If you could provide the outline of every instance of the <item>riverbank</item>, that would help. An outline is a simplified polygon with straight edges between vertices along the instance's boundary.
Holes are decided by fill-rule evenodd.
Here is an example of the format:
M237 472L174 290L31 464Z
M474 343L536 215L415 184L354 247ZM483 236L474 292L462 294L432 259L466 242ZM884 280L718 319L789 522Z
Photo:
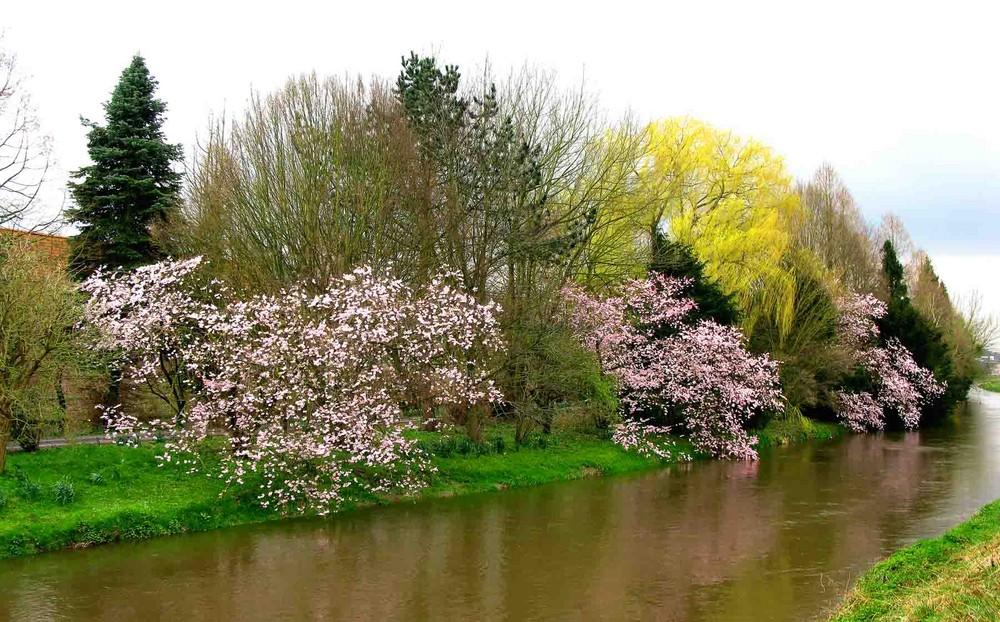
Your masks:
M283 519L283 515L261 509L246 495L224 492L222 483L209 477L186 474L176 467L158 467L153 444L136 449L109 445L76 445L10 456L8 472L0 478L0 559L70 548L76 548ZM477 446L433 433L420 433L419 439L429 449L436 471L428 486L415 497L362 499L342 511L353 507L515 488L591 476L624 474L662 466L668 463L627 452L611 441L566 431L533 438L532 442L515 450L509 429L499 428L486 433L487 445ZM762 447L812 440L827 440L845 433L841 426L804 420L773 423L759 433ZM689 448L678 440L680 448Z
M983 381L979 383L980 388L989 391L996 392L1000 392L1000 377L993 377Z
M921 541L896 553L873 567L860 578L830 622L863 622L898 620L916 621L947 620L1000 620L1000 500L988 505L968 521L959 525L941 537Z

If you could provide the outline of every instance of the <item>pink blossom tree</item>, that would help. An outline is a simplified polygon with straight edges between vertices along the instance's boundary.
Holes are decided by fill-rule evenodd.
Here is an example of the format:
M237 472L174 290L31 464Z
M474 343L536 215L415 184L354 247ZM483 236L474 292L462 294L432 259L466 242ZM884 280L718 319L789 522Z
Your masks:
M140 267L128 272L105 273L100 268L80 286L89 295L84 314L86 321L96 328L97 348L111 353L113 362L130 379L144 384L178 415L184 410L195 380L188 360L198 348L205 323L216 317L224 296L224 289L214 283L207 287L197 285L194 275L201 262L200 256L188 260L164 262Z
M684 321L697 305L682 295L691 281L656 274L648 279L628 282L619 296L597 298L577 288L567 288L563 293L570 308L573 327L581 341L597 354L604 371L616 379L629 417L615 432L615 439L628 448L649 446L640 413L659 411L678 413L681 425L697 449L717 456L754 460L756 439L745 430L746 423L757 413L782 410L783 405L776 363L765 356L754 356L745 349L743 336L739 330L706 319L689 325Z
M133 416L115 411L109 414L109 426L118 434L134 436L143 430L167 436L161 460L182 462L194 472L203 468L199 457L209 436L222 435L226 446L217 470L210 473L233 485L254 484L261 506L326 513L359 491L414 490L429 466L417 446L402 433L409 425L402 412L405 405L465 408L500 398L486 372L487 360L503 348L493 304L482 305L450 283L455 277L443 275L418 292L398 280L363 267L332 281L318 292L299 287L238 302L214 293L209 303L193 302L191 275L198 261L159 263L143 273L98 275L85 286L92 296L86 316L103 334L99 347L126 350L134 363L127 372L143 379L161 380L160 352L170 352L186 375L191 396L169 421L138 422Z
M884 428L886 411L896 413L905 428L914 428L919 424L922 408L930 399L943 393L945 387L935 379L933 373L917 364L909 350L893 337L880 344L880 333L876 321L886 316L886 305L872 295L850 295L840 300L841 313L839 329L842 341L849 349L860 368L870 377L873 391L838 392L838 415L847 426L856 431Z

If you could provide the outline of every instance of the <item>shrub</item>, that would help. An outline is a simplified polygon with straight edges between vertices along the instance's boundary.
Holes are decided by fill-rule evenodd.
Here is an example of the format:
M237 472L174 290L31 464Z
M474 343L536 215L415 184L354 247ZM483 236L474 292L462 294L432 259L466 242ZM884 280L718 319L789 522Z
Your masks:
M491 440L491 446L494 453L499 454L504 454L506 450L506 445L505 440L502 435L495 435Z
M58 378L63 371L76 364L79 331L72 330L79 317L77 293L61 270L43 270L38 267L49 262L30 243L5 236L0 242L0 333L4 345L0 349L0 438L0 474L5 470L7 445L16 425L28 413L27 423L34 422L34 410L47 411L46 405L52 403ZM25 439L30 447L36 434L32 433Z
M527 437L519 446L525 448L545 449L550 445L548 438L544 435L539 434Z
M564 291L575 330L582 343L598 355L604 372L616 379L622 392L622 402L630 418L648 420L662 432L663 426L653 418L665 419L669 424L679 423L699 451L722 457L756 459L756 438L747 433L746 427L756 415L783 410L777 364L765 355L757 356L747 351L743 334L737 329L704 319L691 323L690 315L697 305L685 295L691 280L655 275L648 279L631 281L624 286L622 296L596 298L578 288L570 287ZM634 426L620 428L619 439L635 439Z
M69 505L73 503L76 497L76 490L74 485L69 481L68 477L64 477L55 484L54 489L54 497L57 504L61 506Z
M38 483L32 480L24 473L23 469L16 467L14 473L16 484L16 488L18 496L27 501L32 501L40 499L42 495L42 488Z
M262 507L327 512L350 496L393 489L412 490L422 485L425 460L402 431L411 425L400 408L404 402L429 415L438 406L468 415L500 397L489 376L489 359L504 348L492 303L483 305L462 291L457 275L441 274L417 290L386 274L362 267L322 286L308 282L273 295L236 301L221 287L199 287L194 275L201 258L143 266L130 273L95 273L81 288L92 295L85 308L85 317L99 332L98 349L121 353L126 377L162 388L172 409L171 417L143 423L116 404L105 412L111 432L132 441L162 432L167 438L160 456L202 470L204 442L216 430L225 431L230 443L211 468L232 487L254 480Z

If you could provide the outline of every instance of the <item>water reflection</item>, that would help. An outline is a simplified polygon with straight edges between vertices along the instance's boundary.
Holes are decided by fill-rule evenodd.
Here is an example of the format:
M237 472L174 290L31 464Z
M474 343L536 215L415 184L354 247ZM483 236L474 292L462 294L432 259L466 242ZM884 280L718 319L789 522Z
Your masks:
M306 620L532 620L555 619L618 620L807 620L834 605L851 579L877 558L920 537L939 534L1000 493L1000 397L976 393L968 411L951 428L910 434L850 437L841 442L773 451L757 463L700 463L631 478L602 478L525 490L362 511L324 522L304 521L44 556L0 564L0 619L127 620L131 619Z

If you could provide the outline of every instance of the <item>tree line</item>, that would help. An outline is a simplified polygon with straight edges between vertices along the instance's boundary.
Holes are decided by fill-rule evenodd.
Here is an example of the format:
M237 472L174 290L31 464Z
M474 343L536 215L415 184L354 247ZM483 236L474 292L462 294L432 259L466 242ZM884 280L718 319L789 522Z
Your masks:
M410 54L394 79L292 77L280 90L253 96L242 114L213 123L181 178L181 147L168 143L161 129L166 107L142 58L135 56L105 107L105 124L87 122L90 164L75 172L68 218L80 231L71 240L73 278L87 279L90 301L67 316L84 327L59 333L69 342L90 331L85 367L110 376L109 413L122 377L143 385L173 405L164 419L174 429L228 428L241 444L232 455L257 457L260 447L298 447L280 460L313 462L311 436L286 444L260 437L261 422L281 409L284 424L270 434L287 434L294 417L312 430L353 429L352 444L394 438L395 456L408 454L405 442L379 432L404 421L455 423L477 442L486 423L509 420L519 441L569 419L634 449L662 453L664 429L692 438L696 449L722 456L753 457L753 431L774 419L809 417L843 422L857 430L940 422L964 399L978 370L977 356L993 336L994 324L974 308L960 309L936 274L930 256L916 249L896 217L870 226L838 173L826 164L809 181L795 182L779 156L761 142L686 117L643 123L629 115L611 119L585 89L562 89L553 75L527 69L499 78L488 68L471 76L433 57ZM356 300L363 313L390 313L373 291L357 292L342 281L361 268L371 288L399 287L430 310L423 317L478 317L487 309L498 340L488 349L435 332L420 355L402 346L419 313L366 329L402 340L370 355L366 369L396 370L378 381L340 360L296 371L303 397L291 399L275 381L258 390L283 396L247 409L259 416L238 424L237 379L267 331L293 339L291 326L318 336L317 360L332 353L328 324L345 312L325 299L331 293ZM254 304L283 319L253 324L236 342L248 344L214 369L204 356L220 345L204 326L227 326ZM334 405L331 385L349 380L367 377L364 394L383 396L372 407L382 419L344 422L344 410L304 407L305 401ZM51 357L23 327L7 333L56 377L73 357ZM116 426L133 434L145 413L118 411ZM441 379L470 377L491 389L459 391ZM0 422L29 419L0 399ZM200 258L197 270L168 277L187 258ZM79 295L66 279L51 285L70 299ZM447 304L440 293L444 282L464 297ZM329 373L318 385L302 378ZM376 455L369 445L357 455Z

